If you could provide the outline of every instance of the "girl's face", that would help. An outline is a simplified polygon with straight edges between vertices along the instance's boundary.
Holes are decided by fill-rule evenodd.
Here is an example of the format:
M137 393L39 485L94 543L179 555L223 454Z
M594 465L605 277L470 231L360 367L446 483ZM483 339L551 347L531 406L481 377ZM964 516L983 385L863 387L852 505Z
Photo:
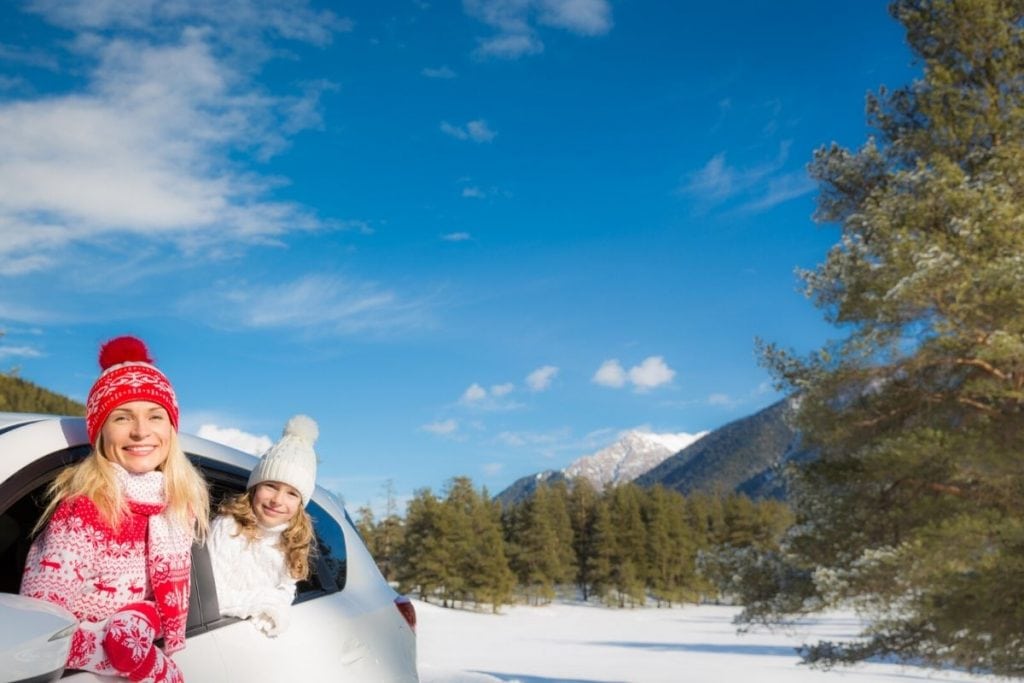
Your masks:
M153 471L163 464L169 456L173 427L166 409L155 403L147 401L131 401L123 404L114 409L106 419L101 430L103 455L109 460L119 464L130 472L140 474Z
M289 522L295 516L302 504L301 494L294 487L280 482L269 481L258 484L254 489L252 500L252 507L258 523L262 526L267 527L277 526Z

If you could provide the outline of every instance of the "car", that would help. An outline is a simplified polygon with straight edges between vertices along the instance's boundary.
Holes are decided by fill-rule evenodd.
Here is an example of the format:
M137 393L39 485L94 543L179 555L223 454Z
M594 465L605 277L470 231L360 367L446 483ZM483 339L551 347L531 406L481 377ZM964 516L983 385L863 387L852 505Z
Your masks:
M220 615L208 551L204 545L193 545L191 600L186 633L186 648L173 656L188 682L315 681L339 680L369 683L417 683L415 613L412 603L386 583L340 500L328 491L318 486L307 508L314 522L317 544L311 579L299 583L288 630L270 639L244 620ZM0 681L51 680L98 681L109 680L87 672L62 671L75 621L70 614L47 603L17 595L32 532L41 513L45 488L63 468L86 457L90 451L84 418L0 412L0 623L13 627L0 629ZM201 470L209 485L213 510L224 496L245 490L249 473L259 460L250 454L183 432L179 442L191 461Z

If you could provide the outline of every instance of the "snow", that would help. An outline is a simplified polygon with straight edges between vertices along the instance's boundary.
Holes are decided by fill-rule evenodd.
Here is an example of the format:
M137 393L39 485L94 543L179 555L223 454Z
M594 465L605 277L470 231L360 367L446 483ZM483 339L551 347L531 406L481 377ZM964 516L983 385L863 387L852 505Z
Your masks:
M655 433L633 430L621 434L619 439L610 445L590 455L580 457L562 471L570 478L583 477L589 479L599 490L609 484L617 484L632 481L682 450L705 435L706 431L695 434L681 433Z
M418 652L421 683L728 683L750 681L761 683L907 683L918 680L940 683L971 683L1019 680L878 662L830 671L815 670L801 664L793 648L801 643L852 638L859 630L860 622L853 614L829 613L786 630L755 629L740 635L731 621L740 608L708 605L669 608L613 609L579 603L559 603L543 607L507 606L498 614L449 609L415 600L418 619Z

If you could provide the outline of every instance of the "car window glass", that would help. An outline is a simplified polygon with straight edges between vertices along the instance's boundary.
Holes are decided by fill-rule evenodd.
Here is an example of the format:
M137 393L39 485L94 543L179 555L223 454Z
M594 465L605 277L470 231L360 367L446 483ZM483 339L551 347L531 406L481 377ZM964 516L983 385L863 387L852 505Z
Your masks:
M320 563L328 575L339 591L345 587L347 572L347 561L346 548L343 531L338 522L315 502L311 502L307 509L313 520L313 524L317 539L318 551Z

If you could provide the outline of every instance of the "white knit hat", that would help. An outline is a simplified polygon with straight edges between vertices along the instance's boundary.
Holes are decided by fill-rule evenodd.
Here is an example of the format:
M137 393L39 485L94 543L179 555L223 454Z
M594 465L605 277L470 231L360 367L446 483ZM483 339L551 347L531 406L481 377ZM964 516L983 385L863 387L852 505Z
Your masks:
M307 415L296 415L289 419L284 429L281 439L263 454L260 461L251 473L246 487L251 488L262 482L273 481L284 483L294 487L301 495L304 507L308 504L315 487L317 459L313 446L319 434L317 423Z

